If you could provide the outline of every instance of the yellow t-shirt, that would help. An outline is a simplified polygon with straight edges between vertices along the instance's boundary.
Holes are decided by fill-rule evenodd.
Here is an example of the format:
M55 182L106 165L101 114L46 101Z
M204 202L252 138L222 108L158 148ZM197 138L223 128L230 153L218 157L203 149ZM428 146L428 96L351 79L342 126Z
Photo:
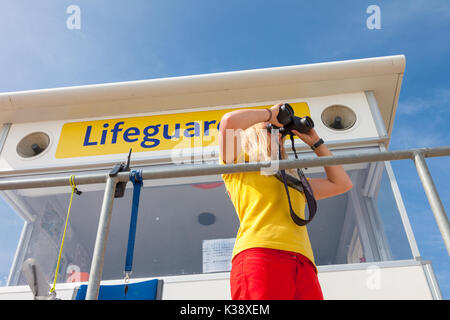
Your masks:
M284 184L272 175L264 175L259 172L245 172L221 175L240 221L240 225L232 255L233 257L243 250L255 247L270 248L295 252L306 256L315 265L313 253L306 226L297 226L291 218L288 200ZM289 187L289 192L293 209L303 220L306 199L303 193ZM224 164L221 158L219 163Z

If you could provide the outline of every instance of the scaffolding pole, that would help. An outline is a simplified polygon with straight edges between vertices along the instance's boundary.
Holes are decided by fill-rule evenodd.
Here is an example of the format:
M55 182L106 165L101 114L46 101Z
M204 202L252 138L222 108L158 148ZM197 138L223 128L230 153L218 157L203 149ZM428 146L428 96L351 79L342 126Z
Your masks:
M445 211L425 162L424 158L431 157L450 156L450 146L444 147L426 148L392 151L368 152L346 155L326 156L307 159L284 160L268 162L243 163L226 165L216 164L200 164L177 166L169 168L155 168L143 170L142 175L143 179L157 179L220 174L258 171L269 168L285 169L313 167L399 160L411 159L415 161L418 172L449 254L450 256L450 226ZM129 181L129 172L119 172L114 178L104 174L93 174L79 175L75 177L75 184L80 185L85 184L106 183L105 191L92 261L88 286L87 299L97 299L100 285L107 240L108 236L116 183ZM18 179L10 180L6 178L0 179L0 190L6 190L63 186L69 185L69 176L64 177Z
M373 162L388 161L409 159L413 160L416 153L422 154L424 158L446 156L450 156L450 145L445 147L425 148L392 151L370 152L361 152L356 154L327 156L303 159L283 160L268 162L261 162L230 164L226 165L216 164L209 164L175 165L169 168L159 168L157 167L143 170L143 179L158 179L221 174L258 171L262 169L272 168L287 169L316 167ZM68 186L70 175L57 177L49 178L18 178L10 179L11 175L0 178L0 190L28 189L32 188ZM75 181L76 185L105 183L108 177L103 173L98 174L82 174L75 176ZM120 171L117 175L117 182L124 182L129 181L129 173Z
M108 236L109 232L115 191L117 182L117 178L108 176L106 182L105 190L98 228L90 271L87 291L86 296L86 300L97 300L101 281Z
M438 227L444 240L445 245L448 253L450 256L450 224L443 205L440 198L435 185L432 178L425 160L422 154L416 153L414 157L414 161L416 166L417 171L432 210Z

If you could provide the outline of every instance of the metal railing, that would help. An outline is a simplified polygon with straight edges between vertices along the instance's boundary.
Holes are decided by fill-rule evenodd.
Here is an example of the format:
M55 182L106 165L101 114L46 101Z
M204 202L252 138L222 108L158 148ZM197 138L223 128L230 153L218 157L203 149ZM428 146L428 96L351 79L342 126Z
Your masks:
M263 169L276 167L282 169L303 168L385 161L402 160L409 159L414 161L416 168L445 244L448 253L450 256L450 224L425 160L428 157L450 156L450 146L443 147L374 152L363 152L356 154L328 156L306 159L251 163L243 163L226 165L216 164L198 164L179 166L168 168L154 168L143 170L142 175L143 179L157 179L245 172L259 171ZM129 182L129 172L121 172L112 177L108 174L90 174L75 176L76 185L106 183L98 228L89 277L86 300L97 300L101 281L105 254L110 225L115 189L118 182ZM17 180L10 180L4 179L0 180L0 190L7 190L46 187L64 186L69 185L69 176L48 178L32 178Z

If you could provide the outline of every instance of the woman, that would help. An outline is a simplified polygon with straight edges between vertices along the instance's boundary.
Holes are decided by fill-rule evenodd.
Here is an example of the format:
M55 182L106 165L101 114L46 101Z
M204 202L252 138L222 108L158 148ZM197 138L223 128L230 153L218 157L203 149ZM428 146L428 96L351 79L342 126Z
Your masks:
M291 218L287 196L283 183L273 175L256 172L222 174L227 191L239 217L240 223L233 252L230 279L232 299L259 300L286 299L324 299L318 280L313 254L306 227L297 226ZM219 140L220 162L227 164L245 161L261 161L276 160L278 147L274 142L281 143L282 159L288 159L284 147L284 140L279 133L278 140L267 133L266 127L269 123L282 128L276 117L282 104L278 104L268 109L245 109L233 111L224 115L220 123ZM346 192L352 188L352 183L342 166L324 166L327 178L308 179L316 200L327 198ZM313 128L305 135L293 129L293 133L310 146L317 145L314 151L317 156L328 156L333 155L324 144L317 143L320 139ZM291 202L295 212L304 220L305 194L289 187ZM285 170L295 175L294 170Z

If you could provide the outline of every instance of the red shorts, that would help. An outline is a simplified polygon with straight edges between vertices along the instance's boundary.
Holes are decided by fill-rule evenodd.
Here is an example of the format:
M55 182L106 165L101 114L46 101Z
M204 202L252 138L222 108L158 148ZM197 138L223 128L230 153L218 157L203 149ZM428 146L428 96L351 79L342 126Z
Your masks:
M233 300L323 300L323 296L314 265L309 259L298 253L280 250L264 248L251 248L241 252L233 259L230 277L231 295Z

